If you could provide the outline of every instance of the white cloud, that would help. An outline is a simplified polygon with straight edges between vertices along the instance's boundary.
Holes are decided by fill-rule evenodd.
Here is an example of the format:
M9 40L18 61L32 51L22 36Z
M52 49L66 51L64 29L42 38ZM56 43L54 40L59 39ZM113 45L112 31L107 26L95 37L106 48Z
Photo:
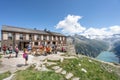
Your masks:
M114 26L112 26L109 28L111 33L116 34L120 34L120 26L116 25Z
M90 28L86 29L86 32L85 30L83 34L86 35L84 34L89 35L107 35L120 34L120 26L110 26L112 27L104 28Z
M100 35L98 36L103 35L112 35L112 33L107 29L109 28L90 28L86 30L83 34L88 35Z
M85 29L87 30L83 32L85 33L80 34L84 36L85 36L89 38L94 38L92 39L97 38L99 38L112 37L113 34L120 34L120 26L110 26L112 27L102 28L91 28Z
M82 18L81 16L69 15L65 18L65 19L61 21L55 26L57 30L58 29L62 29L62 32L68 34L76 34L77 33L78 34L84 31L86 28L82 26L81 25L78 21L78 20Z
M120 26L117 25L103 28L92 28L94 27L88 28L88 29L82 26L81 25L78 21L82 18L81 16L71 15L67 15L69 16L65 17L65 19L61 21L55 26L57 30L58 29L61 29L63 33L71 35L74 34L79 34L83 35L87 37L92 36L92 38L95 38L99 36L99 37L103 38L107 36L108 37L109 37L114 34L120 34Z
M86 36L88 38L92 38L92 39L100 37L98 38L105 38L105 37L113 34L109 31L108 32L108 28L90 28L86 29L86 31L80 35Z

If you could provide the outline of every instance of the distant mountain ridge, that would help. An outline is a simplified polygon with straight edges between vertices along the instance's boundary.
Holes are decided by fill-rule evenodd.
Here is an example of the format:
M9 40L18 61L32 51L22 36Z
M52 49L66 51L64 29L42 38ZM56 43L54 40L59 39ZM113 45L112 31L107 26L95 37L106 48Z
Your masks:
M111 40L114 39L119 39L120 41L120 34L115 34L111 35L85 35L86 38L93 39L98 39L102 40L107 39Z
M114 46L111 51L113 51L120 59L120 40L118 41L117 41L112 45Z
M72 41L70 42L75 45L75 49L77 54L81 54L92 57L97 57L99 54L101 52L108 49L109 45L108 43L103 40L90 39L80 35L75 34L77 35L72 36L68 36L68 39Z

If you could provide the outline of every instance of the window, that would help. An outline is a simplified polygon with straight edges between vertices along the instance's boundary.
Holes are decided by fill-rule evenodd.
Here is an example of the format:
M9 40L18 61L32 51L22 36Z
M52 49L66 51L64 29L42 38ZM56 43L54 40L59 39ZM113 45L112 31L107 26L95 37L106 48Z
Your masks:
M41 40L41 35L39 35L39 40Z
M32 36L33 35L29 34L29 40L32 40Z
M12 40L13 35L11 34L13 33L8 33L8 39L11 40Z
M52 40L52 36L49 36L49 40Z
M46 40L46 36L43 36L43 40Z
M23 40L23 34L20 34L20 40Z
M60 37L58 37L59 42L60 41Z
M61 37L61 41L63 41L63 37Z
M55 40L55 36L53 36L53 40Z
M38 42L35 42L35 45L38 46Z
M37 40L39 40L39 35L36 35Z

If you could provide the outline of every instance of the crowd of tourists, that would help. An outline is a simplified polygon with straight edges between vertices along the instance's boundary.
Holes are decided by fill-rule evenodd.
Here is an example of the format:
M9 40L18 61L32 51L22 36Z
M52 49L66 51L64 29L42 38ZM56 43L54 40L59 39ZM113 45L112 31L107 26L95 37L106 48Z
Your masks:
M34 46L33 48L29 43L23 50L22 54L24 59L25 59L25 64L27 64L28 58L28 54L37 55L44 55L45 56L51 54L57 54L58 49L59 51L63 51L64 53L65 50L62 46L61 48L54 44L51 45L51 44L44 45L42 44L36 47ZM3 53L4 55L8 55L8 59L12 58L13 57L17 58L20 50L19 49L17 43L14 47L11 45L7 46L4 44L2 48ZM14 57L13 55L14 52Z
M2 47L3 53L4 55L8 54L8 56L9 54L8 59L12 57L12 55L11 57L12 53L15 53L15 56L17 59L19 50L17 45L16 44L14 48L12 45L8 46L7 47L4 43L3 49Z
M49 45L42 45L42 44L38 47L33 47L31 51L31 54L36 55L44 55L53 54L51 53L57 54L57 46L56 45L52 45L48 44Z

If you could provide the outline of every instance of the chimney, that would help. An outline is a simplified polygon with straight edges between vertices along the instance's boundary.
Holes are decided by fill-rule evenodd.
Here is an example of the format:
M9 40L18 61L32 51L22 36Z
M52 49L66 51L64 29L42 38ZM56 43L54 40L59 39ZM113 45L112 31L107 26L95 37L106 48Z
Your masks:
M35 27L34 30L37 30Z

